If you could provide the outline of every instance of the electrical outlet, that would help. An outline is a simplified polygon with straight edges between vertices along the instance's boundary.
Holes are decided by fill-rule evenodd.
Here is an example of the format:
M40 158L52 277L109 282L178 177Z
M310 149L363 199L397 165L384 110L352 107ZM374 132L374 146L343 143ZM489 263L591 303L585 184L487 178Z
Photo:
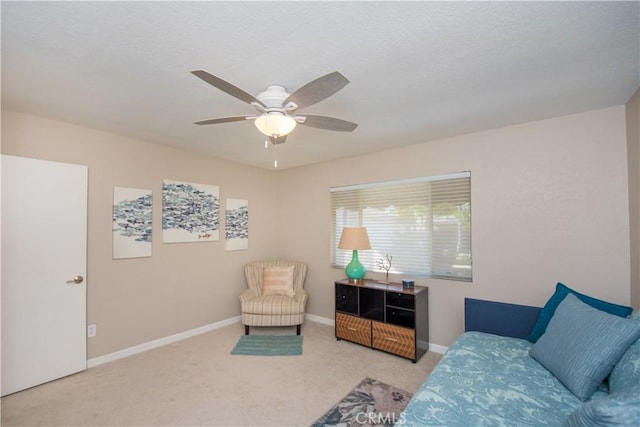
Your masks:
M90 337L95 337L97 334L97 325L95 324L89 324L87 328L87 336Z

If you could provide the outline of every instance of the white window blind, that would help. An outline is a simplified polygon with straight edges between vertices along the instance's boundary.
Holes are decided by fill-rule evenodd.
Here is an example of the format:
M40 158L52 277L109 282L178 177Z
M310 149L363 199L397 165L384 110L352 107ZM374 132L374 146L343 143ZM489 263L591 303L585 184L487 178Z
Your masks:
M343 227L365 226L373 249L358 251L359 260L368 271L379 271L376 261L389 255L393 256L391 273L472 281L471 232L471 211L470 172L454 174L414 179L331 188L332 236L332 262L334 267L344 267L351 261L352 251L337 249Z

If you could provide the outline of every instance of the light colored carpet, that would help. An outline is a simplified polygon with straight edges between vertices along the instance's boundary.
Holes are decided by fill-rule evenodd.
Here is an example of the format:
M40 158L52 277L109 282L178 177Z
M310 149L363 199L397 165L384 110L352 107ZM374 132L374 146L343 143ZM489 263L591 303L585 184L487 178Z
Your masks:
M413 393L426 378L440 358L440 354L428 352L415 364L405 359L344 341L336 341L333 327L306 320L302 328L303 356L234 356L229 353L243 332L243 326L238 323L172 344L89 369L80 373L2 398L1 426L309 426L340 400L364 378L370 377ZM295 328L252 328L251 334L295 334Z

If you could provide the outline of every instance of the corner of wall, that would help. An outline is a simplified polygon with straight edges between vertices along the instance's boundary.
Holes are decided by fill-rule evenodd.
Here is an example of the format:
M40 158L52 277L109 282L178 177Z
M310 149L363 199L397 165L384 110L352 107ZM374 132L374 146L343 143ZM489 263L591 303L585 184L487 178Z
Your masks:
M629 184L629 207L630 229L630 297L631 305L637 309L640 309L640 87L629 100L625 106L627 142L628 174Z

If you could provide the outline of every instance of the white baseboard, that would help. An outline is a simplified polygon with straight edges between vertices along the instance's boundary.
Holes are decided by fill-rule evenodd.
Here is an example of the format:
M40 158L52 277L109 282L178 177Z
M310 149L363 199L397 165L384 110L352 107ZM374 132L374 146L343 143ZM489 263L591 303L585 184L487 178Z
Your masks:
M236 323L241 322L241 316L236 316L231 318L162 338L152 341L131 347L112 353L87 360L87 367L89 368L137 354L149 350L179 341ZM330 326L335 326L335 320L320 316L309 314L305 314L306 319ZM429 350L443 355L449 348L435 344L429 343Z
M434 353L445 354L448 349L448 347L443 346L432 343L430 343L429 346L429 351L436 352Z
M330 326L335 326L335 320L320 316L310 314L306 313L305 316L306 319Z
M230 325L241 321L241 316L235 316L235 317L210 324L152 341L131 347L112 353L87 360L87 367L89 368L130 356L139 353L169 344L204 333Z

